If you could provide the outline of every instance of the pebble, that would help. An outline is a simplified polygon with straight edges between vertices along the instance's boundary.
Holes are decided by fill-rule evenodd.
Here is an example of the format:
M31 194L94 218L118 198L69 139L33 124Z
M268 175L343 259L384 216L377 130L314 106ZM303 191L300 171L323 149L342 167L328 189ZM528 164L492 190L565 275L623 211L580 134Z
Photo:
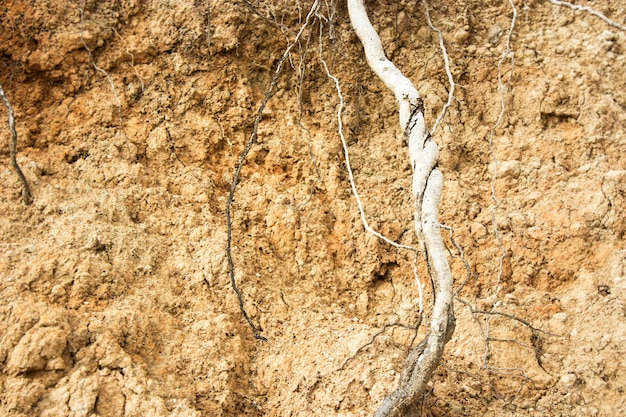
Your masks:
M52 287L51 294L56 297L60 297L65 295L66 293L66 292L65 288L61 285L56 285Z
M470 225L470 232L474 238L481 238L486 236L488 232L487 231L486 227L480 223L476 222L472 222Z
M537 169L541 168L542 165L541 160L540 158L536 157L531 157L529 160L529 164L532 168Z
M519 161L515 160L508 161L504 161L500 163L498 171L498 177L503 178L511 177L515 179L519 177L521 173L521 165Z
M534 226L529 228L526 231L526 235L530 238L534 240L545 240L545 233L540 226Z
M462 29L455 32L454 37L455 42L459 44L465 43L469 38L470 34L467 30L463 29Z
M490 43L493 44L497 43L499 39L502 32L502 30L500 26L496 24L492 26L491 26L488 33L488 38Z
M560 382L566 387L573 387L576 382L577 378L575 374L573 373L567 373L560 378Z

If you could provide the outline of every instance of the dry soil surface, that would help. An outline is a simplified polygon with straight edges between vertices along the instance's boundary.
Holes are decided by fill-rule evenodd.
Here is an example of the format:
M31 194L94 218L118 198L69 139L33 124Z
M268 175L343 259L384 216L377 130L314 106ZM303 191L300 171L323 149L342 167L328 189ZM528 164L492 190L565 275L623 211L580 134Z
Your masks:
M411 252L394 248L366 233L350 185L338 129L337 113L342 100L342 126L355 179L369 224L391 239L416 247L409 159L393 96L368 68L361 47L349 23L345 2L324 1L285 61L270 101L259 119L257 139L244 162L232 209L232 257L245 308L268 341L256 340L242 315L228 276L226 203L237 164L253 130L255 118L282 56L304 23L312 1L181 0L49 1L3 0L0 6L0 82L16 112L18 159L34 191L33 205L22 203L20 182L10 164L7 112L1 108L0 144L0 416L368 416L396 386L407 349L426 333L431 290L424 293L425 315L416 337L419 300ZM433 136L440 146L440 167L446 178L440 221L454 230L443 229L455 278L457 327L418 416L626 416L626 249L624 244L626 201L626 32L592 15L537 0L513 1L517 11L513 33L511 1L445 1L430 4L432 21L443 33L456 86L453 102ZM366 2L389 56L424 95L428 123L432 126L447 99L449 87L437 34L428 27L421 2L384 0ZM617 0L580 0L624 25L626 6ZM424 284L430 284L422 258L416 270ZM342 99L322 62L339 81Z

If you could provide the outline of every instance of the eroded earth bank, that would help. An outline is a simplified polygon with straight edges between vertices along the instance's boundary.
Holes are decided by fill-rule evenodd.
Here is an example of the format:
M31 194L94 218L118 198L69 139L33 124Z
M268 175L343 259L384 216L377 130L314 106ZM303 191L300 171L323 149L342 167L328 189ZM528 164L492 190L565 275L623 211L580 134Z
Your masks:
M286 62L258 126L258 138L244 164L234 200L232 253L237 279L248 313L268 341L254 340L230 285L226 254L226 203L237 163L252 131L255 117L281 56L303 24L312 2L196 0L36 1L4 0L0 5L0 82L15 110L19 161L33 190L34 204L23 205L19 180L10 164L7 112L0 109L0 414L4 416L368 416L397 385L399 372L415 331L395 324L416 325L419 297L413 274L413 253L394 248L365 233L350 185L338 130L339 95L321 60L339 81L343 102L342 122L355 180L370 226L400 243L415 246L409 158L393 97L368 68L358 41L350 26L344 2L324 1ZM446 178L440 221L453 229L455 246L443 228L455 278L457 326L421 411L428 416L617 416L626 414L625 234L626 150L626 33L589 14L537 0L513 1L518 13L510 43L512 52L499 68L505 94L498 84L498 64L506 47L513 14L510 1L445 1L430 4L432 22L442 30L456 87L455 98L434 135L441 149L440 167ZM449 87L437 34L428 27L421 1L366 2L389 56L423 94L429 126L433 124L447 99ZM625 6L614 0L583 2L624 25ZM425 335L431 293L425 291L426 314L415 341ZM419 260L418 277L428 285L426 266Z

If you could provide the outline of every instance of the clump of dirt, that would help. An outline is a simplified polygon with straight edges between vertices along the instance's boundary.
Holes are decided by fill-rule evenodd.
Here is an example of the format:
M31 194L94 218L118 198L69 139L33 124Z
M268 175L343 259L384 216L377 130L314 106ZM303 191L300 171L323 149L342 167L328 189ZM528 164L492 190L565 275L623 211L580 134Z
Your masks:
M8 0L0 8L0 81L15 110L19 138L18 160L33 188L34 204L22 205L20 182L10 167L8 145L2 148L0 175L0 414L10 416L91 416L369 415L396 386L408 347L428 329L410 330L417 323L418 295L411 256L365 233L350 185L337 129L338 94L319 61L323 58L340 83L344 105L342 120L355 179L370 226L402 244L417 246L412 224L411 169L393 97L368 68L342 2L322 7L292 52L258 126L258 138L244 164L233 207L232 259L247 311L268 341L253 339L227 275L225 206L236 165L251 133L255 116L282 54L303 23L311 4L180 0L167 2L61 0L48 4ZM424 415L546 416L587 415L612 416L626 413L624 302L626 298L625 198L626 150L625 33L588 14L542 2L520 2L510 45L513 52L501 65L504 95L498 84L498 65L506 48L512 12L508 2L443 2L430 4L431 18L444 34L456 87L455 99L434 136L441 149L440 167L446 178L440 221L454 230L452 240L444 228L457 288L457 327L422 409ZM443 108L449 87L436 34L428 28L421 2L380 2L368 6L389 56L421 91L431 125ZM593 2L596 9L619 21L625 7L605 0ZM428 272L420 259L417 273L426 284ZM7 144L11 133L0 125L0 142Z

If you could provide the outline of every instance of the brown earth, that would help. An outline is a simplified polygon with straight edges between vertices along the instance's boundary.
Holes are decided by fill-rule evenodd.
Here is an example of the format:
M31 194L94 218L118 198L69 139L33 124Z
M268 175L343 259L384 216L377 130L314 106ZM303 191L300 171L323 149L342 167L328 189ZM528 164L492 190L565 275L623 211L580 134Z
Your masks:
M4 1L0 6L0 81L15 110L19 137L18 160L33 188L34 204L23 205L19 180L10 166L8 144L0 152L0 416L369 416L395 386L414 331L387 323L416 324L418 295L412 272L413 257L365 234L350 187L337 128L338 92L320 64L320 52L339 81L345 103L343 123L356 182L371 227L402 243L414 246L409 162L392 95L367 67L360 45L350 26L344 3L325 3L287 62L259 126L258 139L245 162L234 205L232 255L247 311L268 341L254 340L227 277L225 207L236 164L251 133L254 118L280 58L302 24L311 2L269 2L212 0ZM506 108L499 126L493 130L500 111L498 69L512 15L508 1L432 1L432 20L443 31L457 85L454 102L434 137L441 147L440 166L446 177L440 220L451 227L470 267L469 277L454 245L448 240L458 295L456 329L425 402L424 416L626 416L626 248L624 244L626 200L626 34L589 15L539 1L515 1L519 12L511 42L515 60L502 64ZM427 27L421 2L399 1L367 2L390 58L413 80L424 97L431 125L447 99L448 85L436 34ZM612 0L597 0L589 4L623 24L626 6ZM0 124L0 143L9 144L9 129ZM507 315L472 314L472 310L493 311Z

